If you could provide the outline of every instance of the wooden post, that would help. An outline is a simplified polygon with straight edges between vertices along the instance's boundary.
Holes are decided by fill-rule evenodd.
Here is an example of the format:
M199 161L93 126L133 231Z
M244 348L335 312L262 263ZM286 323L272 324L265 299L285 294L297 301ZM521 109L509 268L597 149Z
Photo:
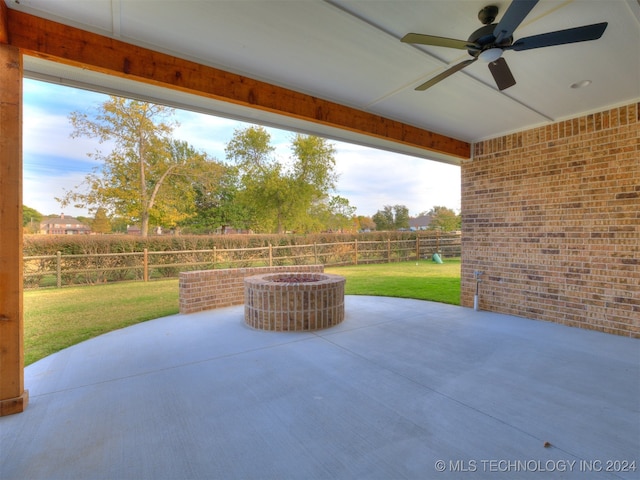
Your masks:
M419 233L416 237L416 261L419 261L420 259L420 238Z
M24 389L23 300L23 243L22 218L22 56L18 49L0 42L0 416L23 412L28 403L28 391ZM4 21L4 15L0 15L0 22Z
M355 248L354 246L355 255L354 264L357 265L358 265L358 241L359 240L355 239Z
M268 251L269 257L269 267L272 267L273 265L273 256L272 245L273 244L269 243L269 247Z
M148 257L148 249L144 247L143 254L143 280L144 282L148 282L149 277L149 273L148 266L149 268Z
M61 288L62 284L61 271L61 251L57 251L56 254L56 284L57 288Z

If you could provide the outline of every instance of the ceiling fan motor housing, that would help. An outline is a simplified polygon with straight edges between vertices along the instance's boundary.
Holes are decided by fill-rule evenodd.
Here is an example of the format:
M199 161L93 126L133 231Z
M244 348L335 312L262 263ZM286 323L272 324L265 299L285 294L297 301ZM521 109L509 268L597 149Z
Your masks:
M494 47L503 48L512 44L513 40L513 36L510 36L502 40L499 44L495 43L497 38L494 35L494 31L497 25L496 23L485 25L478 29L471 34L468 39L469 43L480 45L481 49L475 49L469 48L468 52L471 56L476 57L483 51Z

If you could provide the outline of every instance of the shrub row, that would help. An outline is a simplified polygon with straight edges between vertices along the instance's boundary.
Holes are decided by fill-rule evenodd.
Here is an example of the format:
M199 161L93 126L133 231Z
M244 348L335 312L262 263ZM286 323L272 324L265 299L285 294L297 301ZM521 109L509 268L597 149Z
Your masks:
M55 255L59 251L64 255L71 255L142 252L146 249L151 252L197 250L247 248L264 247L270 244L274 246L301 245L317 243L319 244L360 241L403 240L416 240L417 232L371 232L358 234L345 234L327 233L304 235L226 235L204 236L199 235L163 236L151 236L146 238L128 235L103 235L81 236L57 235L25 235L23 256ZM421 232L421 236L436 235L430 232Z

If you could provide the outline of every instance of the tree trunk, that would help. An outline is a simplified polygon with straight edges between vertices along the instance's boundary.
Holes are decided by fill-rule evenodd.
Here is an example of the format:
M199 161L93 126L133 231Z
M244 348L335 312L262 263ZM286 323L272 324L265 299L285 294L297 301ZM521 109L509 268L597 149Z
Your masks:
M144 212L142 215L141 222L141 236L145 238L148 237L149 221L149 216L148 212Z

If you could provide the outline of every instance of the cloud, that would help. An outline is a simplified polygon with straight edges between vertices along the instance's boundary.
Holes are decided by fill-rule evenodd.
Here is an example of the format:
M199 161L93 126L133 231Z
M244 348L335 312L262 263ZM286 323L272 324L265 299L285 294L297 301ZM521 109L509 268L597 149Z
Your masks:
M72 128L66 115L51 113L41 108L35 108L30 105L23 108L23 151L25 156L32 156L49 157L57 159L66 159L72 162L90 163L87 153L92 153L101 146L94 140L87 138L71 139Z
M242 123L222 118L192 112L180 111L176 111L176 118L180 124L174 131L174 138L187 142L198 150L206 152L211 157L219 161L225 161L225 148L227 143L232 137L235 128L241 128Z
M70 173L41 175L25 175L23 182L23 204L35 209L44 215L64 213L73 216L88 216L87 209L81 209L70 206L62 208L55 198L64 196L65 191L81 183L84 179L84 175L80 173L75 173Z
M437 162L355 145L340 143L337 150L337 169L340 174L338 190L342 196L349 199L350 203L358 208L358 214L370 216L387 205L406 205L409 209L410 215L415 215L439 205L458 210L460 206L460 168Z

